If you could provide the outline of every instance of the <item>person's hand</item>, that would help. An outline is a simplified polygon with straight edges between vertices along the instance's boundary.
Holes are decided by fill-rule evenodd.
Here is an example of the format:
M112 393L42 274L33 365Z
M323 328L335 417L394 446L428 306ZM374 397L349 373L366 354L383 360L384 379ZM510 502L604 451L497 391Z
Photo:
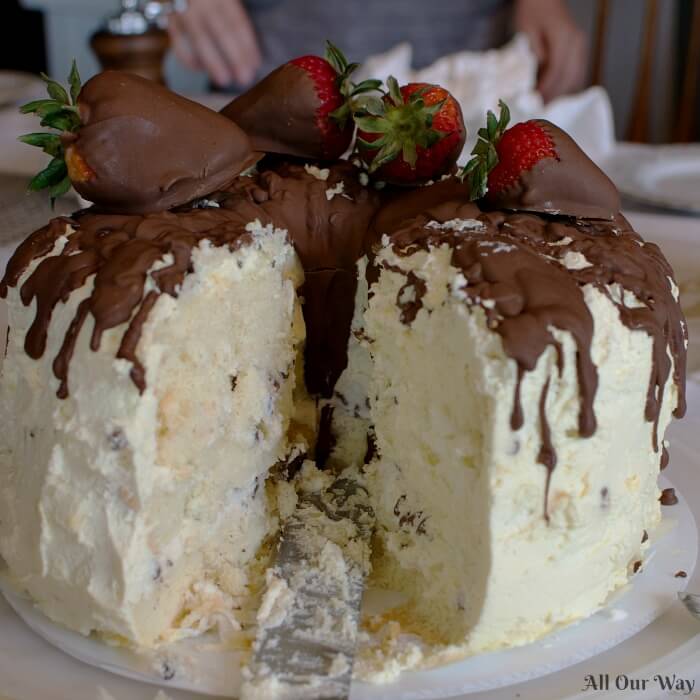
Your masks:
M516 0L515 15L516 30L525 33L529 38L539 63L538 89L546 102L558 96L575 91L583 87L587 69L588 47L585 35L576 24L563 0Z
M241 0L190 0L186 12L170 16L169 31L176 55L186 66L194 70L205 70L213 82L222 87L234 82L245 86L252 81L261 63L261 55L254 29Z

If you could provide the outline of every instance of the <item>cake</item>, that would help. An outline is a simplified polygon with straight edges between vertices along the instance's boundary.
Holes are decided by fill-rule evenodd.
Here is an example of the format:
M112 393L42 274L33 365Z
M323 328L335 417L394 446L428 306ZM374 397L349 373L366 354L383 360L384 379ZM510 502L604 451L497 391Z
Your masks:
M300 480L316 469L359 468L376 514L371 584L402 593L408 602L369 622L358 673L377 678L383 668L422 665L533 641L559 625L588 616L637 571L660 514L658 472L668 461L664 434L673 415L683 415L686 330L671 269L656 245L644 242L621 216L615 187L562 131L538 122L557 155L534 163L517 181L474 201L472 183L452 171L414 187L377 186L361 163L269 154L252 169L245 139L211 192L195 179L182 192L155 188L146 203L122 211L109 195L89 209L54 220L19 246L0 285L10 318L0 389L0 421L9 427L0 440L0 552L11 578L52 620L84 634L94 633L138 647L152 647L216 628L251 633L270 557ZM398 628L423 640L420 655L400 660L385 631ZM79 154L89 166L92 149Z

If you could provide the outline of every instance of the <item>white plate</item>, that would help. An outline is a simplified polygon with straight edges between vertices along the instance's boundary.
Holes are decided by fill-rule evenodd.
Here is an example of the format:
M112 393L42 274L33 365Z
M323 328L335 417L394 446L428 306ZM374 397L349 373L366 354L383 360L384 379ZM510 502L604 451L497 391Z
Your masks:
M43 88L42 87L43 81L35 75L28 73L5 70L0 71L0 106L16 104L32 99L34 97L41 97Z
M630 144L618 144L603 166L622 194L633 200L643 204L688 213L700 215L700 144L684 144L657 146Z
M676 592L684 587L684 580L674 578L674 573L682 569L690 575L694 569L698 546L696 525L691 511L682 498L675 508L664 508L664 520L652 539L652 546L642 571L634 577L632 583L614 595L605 608L587 619L562 629L535 643L517 648L481 655L429 671L403 673L396 682L381 686L358 683L353 685L351 700L412 700L448 697L506 686L550 674L601 653L631 637L667 610L676 599ZM206 637L177 643L142 656L121 648L110 647L92 638L86 638L57 626L46 618L28 600L18 596L6 584L0 585L7 600L21 618L40 636L73 657L104 670L144 682L216 695L235 695L240 683L240 653L221 650L215 640ZM668 486L667 479L661 478L662 487ZM3 632L0 627L0 647Z

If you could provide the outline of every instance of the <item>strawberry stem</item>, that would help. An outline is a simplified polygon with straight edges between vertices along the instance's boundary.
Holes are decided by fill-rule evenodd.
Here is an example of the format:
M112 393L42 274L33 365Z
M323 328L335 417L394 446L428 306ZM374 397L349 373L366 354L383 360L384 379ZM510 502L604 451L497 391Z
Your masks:
M366 163L370 174L400 156L413 169L417 161L417 147L428 149L446 135L432 127L434 117L443 107L445 99L427 106L423 98L429 87L418 89L405 99L395 77L391 76L387 79L387 90L383 100L375 97L366 101L362 108L354 112L354 120L360 130L368 134L379 134L377 138L371 141L361 137L357 137L357 146L360 151L372 151L371 160Z
M360 63L349 63L341 50L327 40L325 58L337 73L336 83L341 95L345 98L343 104L329 115L338 125L340 129L344 130L349 120L355 112L363 108L366 101L372 98L368 93L380 91L383 84L381 80L367 79L356 84L349 79L353 72L359 67Z

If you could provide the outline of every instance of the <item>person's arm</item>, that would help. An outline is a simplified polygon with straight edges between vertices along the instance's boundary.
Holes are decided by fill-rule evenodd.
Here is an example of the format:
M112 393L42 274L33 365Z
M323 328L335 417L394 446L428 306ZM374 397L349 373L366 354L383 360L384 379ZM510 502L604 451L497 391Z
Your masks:
M515 29L528 35L539 63L538 88L546 102L565 93L573 92L583 87L587 70L588 49L586 36L576 24L563 0L515 0Z
M234 82L242 86L249 84L253 79L261 63L261 55L255 31L241 0L189 0L187 11L170 17L169 30L176 55L188 67L194 70L205 70L216 85L225 86Z

